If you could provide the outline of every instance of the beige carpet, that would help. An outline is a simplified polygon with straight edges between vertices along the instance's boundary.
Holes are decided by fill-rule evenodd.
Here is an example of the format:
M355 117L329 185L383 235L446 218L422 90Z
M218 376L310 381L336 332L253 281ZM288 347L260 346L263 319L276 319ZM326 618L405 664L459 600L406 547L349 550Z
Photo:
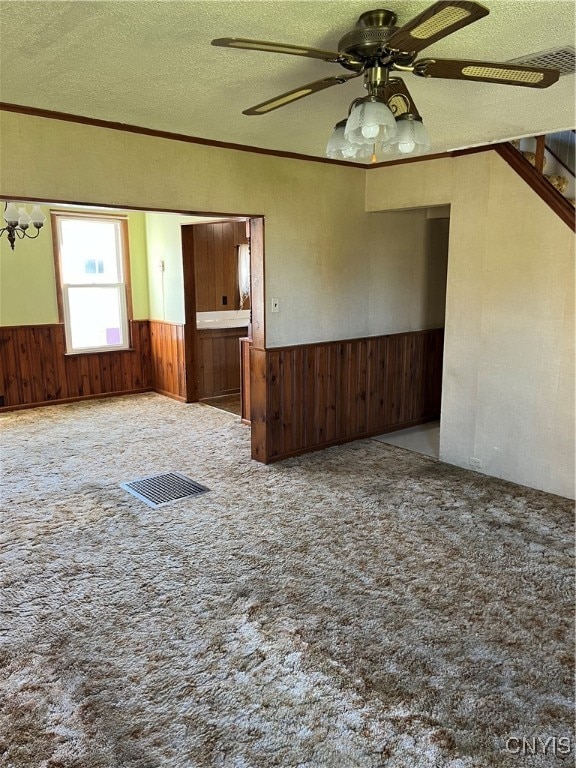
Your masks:
M0 611L0 765L15 768L467 768L573 765L573 754L515 755L516 737L572 737L573 503L449 466L370 439L266 467L249 460L249 432L234 416L202 405L186 406L154 394L16 412L0 417L3 450ZM154 511L119 487L119 483L166 471L179 471L212 489L210 493Z

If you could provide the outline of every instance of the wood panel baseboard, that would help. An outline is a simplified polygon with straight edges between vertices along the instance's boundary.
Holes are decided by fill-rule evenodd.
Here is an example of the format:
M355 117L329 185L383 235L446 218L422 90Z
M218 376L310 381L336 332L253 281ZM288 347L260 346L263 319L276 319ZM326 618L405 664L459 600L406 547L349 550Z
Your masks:
M438 419L439 415L431 418L429 417L418 419L412 421L392 425L388 427L379 427L351 436L337 438L320 443L287 452L283 454L278 454L269 458L266 463L270 464L309 453L340 445L357 440L375 437L389 432L393 432L421 425Z
M251 455L254 460L264 463L269 463L268 446L267 411L268 401L266 368L267 360L267 350L252 346L249 353L250 365L250 391L251 395L250 406L251 432Z
M186 381L185 344L184 340L185 330L185 325L155 320L149 320L150 332L151 374L153 389L162 394L168 395L185 402L187 398Z
M250 350L252 346L252 339L248 337L243 337L239 340L240 372L240 389L241 411L241 419L243 423L249 425L251 421L250 410L251 397L250 388Z
M383 336L264 350L251 349L252 458L267 463L345 442L438 419L440 411L443 341L443 328Z
M0 394L5 398L1 410L7 410L71 402L84 399L152 391L186 402L186 384L184 350L184 325L156 321L140 320L130 322L132 348L128 350L72 355L66 354L64 325L60 324L4 327L0 328Z
M251 442L253 459L268 463L349 441L437 419L440 410L443 340L443 328L399 334L271 349L251 347L249 354ZM69 356L65 354L64 328L60 325L23 326L0 329L0 385L5 399L1 411L153 390L186 403L184 326L156 321L132 321L131 326L133 349L122 351ZM234 334L230 339L239 354L239 338Z
M0 393L4 398L4 408L41 405L109 395L146 391L152 388L149 326L148 321L130 321L130 328L132 349L73 355L66 354L64 325L57 324L5 327L0 328Z
M177 395L168 391L163 390L158 388L154 388L153 391L157 393L175 400L179 402L185 403L187 402L186 398L180 395Z
M68 404L81 401L100 399L131 395L142 394L155 391L151 387L141 389L118 391L89 395L85 395L48 401L30 403L21 405L3 406L0 407L0 413L5 412L30 409L33 408Z

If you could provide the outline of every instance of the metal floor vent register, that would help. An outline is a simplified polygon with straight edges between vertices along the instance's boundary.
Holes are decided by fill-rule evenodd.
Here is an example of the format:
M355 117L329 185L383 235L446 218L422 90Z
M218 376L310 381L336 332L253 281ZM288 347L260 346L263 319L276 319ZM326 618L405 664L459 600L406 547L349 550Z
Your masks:
M211 490L176 471L165 474L151 476L130 482L120 484L124 489L146 503L150 507L157 508L179 500L199 495Z

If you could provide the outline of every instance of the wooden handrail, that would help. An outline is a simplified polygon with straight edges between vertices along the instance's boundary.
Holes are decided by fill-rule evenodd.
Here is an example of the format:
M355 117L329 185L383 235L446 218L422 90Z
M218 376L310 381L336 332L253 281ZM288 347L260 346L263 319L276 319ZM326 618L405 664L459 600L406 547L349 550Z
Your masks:
M547 180L524 156L509 143L493 145L496 151L531 187L572 230L576 232L576 219L574 206L554 187Z

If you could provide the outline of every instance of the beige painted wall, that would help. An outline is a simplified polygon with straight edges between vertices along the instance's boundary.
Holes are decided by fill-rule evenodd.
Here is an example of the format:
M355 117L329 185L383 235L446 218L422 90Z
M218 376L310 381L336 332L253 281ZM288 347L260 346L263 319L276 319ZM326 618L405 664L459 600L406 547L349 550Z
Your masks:
M451 204L451 213L440 455L442 460L468 468L470 456L481 459L485 473L574 498L574 234L494 152L372 170L367 174L366 201L368 211Z
M0 193L99 204L192 212L265 215L266 296L279 298L280 313L266 313L268 347L371 335L418 327L418 300L404 282L411 277L408 270L395 268L400 255L394 252L406 230L403 220L393 217L379 219L367 214L364 207L365 170L227 150L5 112L0 112L0 128L2 132ZM152 315L158 314L156 267L150 264ZM166 319L181 320L182 308L174 298L173 308L166 303Z
M57 206L42 205L41 208L47 220L37 239L18 240L13 252L4 234L0 240L0 326L10 326L58 323L58 312L56 292L50 210L58 210ZM128 215L133 314L134 319L146 319L149 313L144 214L136 212L117 211Z
M380 333L393 333L443 327L445 308L448 220L430 220L426 208L416 210L372 213L371 219L373 250L367 255L366 262L368 285L366 297L367 317L380 316Z

